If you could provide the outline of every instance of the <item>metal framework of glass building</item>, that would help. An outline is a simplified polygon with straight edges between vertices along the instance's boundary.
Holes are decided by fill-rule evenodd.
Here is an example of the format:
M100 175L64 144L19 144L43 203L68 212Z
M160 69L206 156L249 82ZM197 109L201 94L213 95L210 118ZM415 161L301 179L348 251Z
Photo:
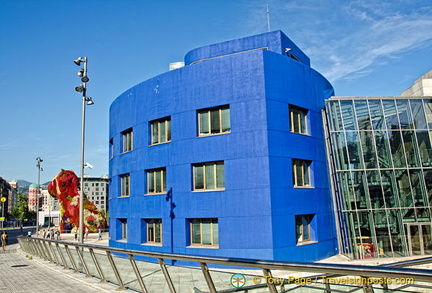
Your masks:
M328 145L334 193L335 210L338 224L340 251L352 258L393 257L415 255L432 254L431 225L432 187L432 97L333 97L327 100L324 117L327 121Z

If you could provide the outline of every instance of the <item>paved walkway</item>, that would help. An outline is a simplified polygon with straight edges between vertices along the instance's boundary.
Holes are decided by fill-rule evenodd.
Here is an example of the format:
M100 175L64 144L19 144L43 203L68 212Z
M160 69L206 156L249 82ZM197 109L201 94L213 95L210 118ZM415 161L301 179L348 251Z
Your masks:
M19 253L19 244L8 245L6 252L0 251L0 292L4 293L33 292L59 292L66 293L89 292L115 292L118 287L112 284L100 284L97 279L91 278L85 278L85 275L66 270L61 267L45 263L37 258L32 258L26 257L25 253Z

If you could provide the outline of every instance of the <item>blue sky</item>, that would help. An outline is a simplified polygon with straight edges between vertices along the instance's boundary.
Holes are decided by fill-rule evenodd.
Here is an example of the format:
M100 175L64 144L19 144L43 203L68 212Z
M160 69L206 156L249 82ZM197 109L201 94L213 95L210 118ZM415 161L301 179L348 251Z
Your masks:
M311 59L311 65L331 82L338 96L396 96L413 84L415 80L432 69L432 4L430 0L407 1L389 0L350 1L346 0L230 0L207 1L203 0L152 1L140 0L61 0L0 0L0 140L0 176L8 180L21 179L37 182L36 156L43 157L41 182L50 181L62 168L73 170L79 175L81 130L81 95L73 90L80 82L76 73L79 69L72 61L78 57L88 56L88 94L96 104L87 108L86 129L86 161L95 167L85 171L92 176L100 176L108 173L108 107L118 95L140 82L167 71L170 62L182 61L188 51L200 46L267 32L266 3L270 6L271 30L281 30L299 46Z

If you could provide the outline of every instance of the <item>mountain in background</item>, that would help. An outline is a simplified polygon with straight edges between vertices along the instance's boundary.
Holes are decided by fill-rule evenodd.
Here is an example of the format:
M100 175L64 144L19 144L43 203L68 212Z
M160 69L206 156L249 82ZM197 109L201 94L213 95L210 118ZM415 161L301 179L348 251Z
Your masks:
M30 185L34 183L25 180L19 179L21 180L17 180L18 192L19 193L24 194L28 196L28 190ZM41 188L45 190L50 182L47 182L42 184L41 183Z

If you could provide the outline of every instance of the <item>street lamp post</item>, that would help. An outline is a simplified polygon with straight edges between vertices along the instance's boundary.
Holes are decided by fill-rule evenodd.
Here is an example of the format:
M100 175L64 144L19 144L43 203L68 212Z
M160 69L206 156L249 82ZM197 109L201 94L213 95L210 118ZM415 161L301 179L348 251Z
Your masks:
M79 242L82 243L84 242L84 166L85 168L84 159L85 133L85 121L86 105L93 105L94 103L91 97L86 97L86 85L89 80L87 73L87 65L88 61L87 57L80 57L73 61L79 67L83 62L83 68L76 74L81 77L82 84L75 88L76 91L82 93L82 109L81 148L80 176L80 190L79 213Z
M39 233L39 206L40 188L40 172L43 171L43 168L41 168L41 162L43 162L43 160L41 157L37 157L36 160L37 160L38 174L38 186L36 196L36 237L38 237Z

